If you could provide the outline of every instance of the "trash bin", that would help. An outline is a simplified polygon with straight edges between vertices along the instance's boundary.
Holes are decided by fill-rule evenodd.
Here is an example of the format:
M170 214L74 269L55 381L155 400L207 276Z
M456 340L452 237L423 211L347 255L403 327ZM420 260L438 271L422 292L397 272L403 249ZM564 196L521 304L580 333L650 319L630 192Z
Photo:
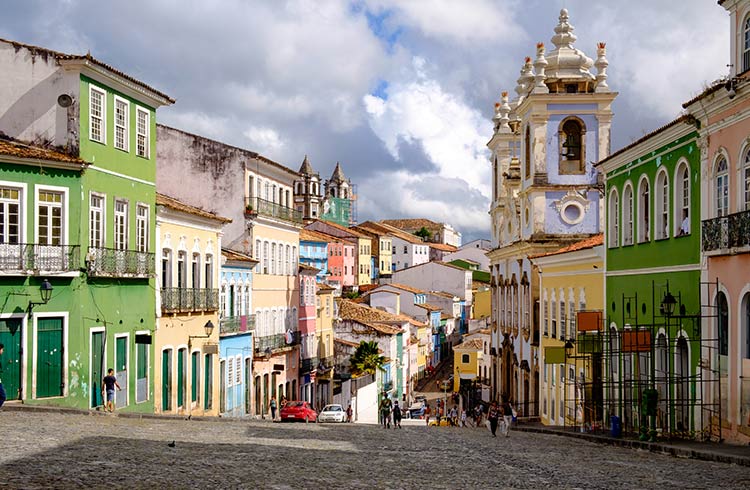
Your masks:
M622 434L622 428L621 421L619 416L614 415L610 417L611 427L611 437L616 438L620 438Z

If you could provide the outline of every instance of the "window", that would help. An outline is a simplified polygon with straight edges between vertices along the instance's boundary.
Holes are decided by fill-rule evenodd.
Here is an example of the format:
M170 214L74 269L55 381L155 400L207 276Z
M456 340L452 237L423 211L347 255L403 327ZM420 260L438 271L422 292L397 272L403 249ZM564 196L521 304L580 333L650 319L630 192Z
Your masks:
M127 227L128 203L123 200L115 200L114 221L114 245L116 250L127 250L128 232Z
M0 243L7 244L18 244L20 240L20 218L21 190L17 188L0 187Z
M102 143L106 143L106 92L92 85L90 88L90 94L89 111L90 119L89 123L90 127L90 139Z
M269 242L265 241L263 244L263 266L262 273L264 274L268 274L269 272Z
M525 135L524 144L524 155L525 171L524 178L527 179L531 176L531 141L530 128L527 124Z
M213 278L214 280L213 271L213 258L211 254L205 254L204 271L204 280L206 289L213 289Z
M725 356L729 355L729 346L728 339L729 341L728 303L725 294L719 291L717 299L717 314L718 328L719 354Z
M648 180L645 176L639 183L638 204L638 242L646 242L650 240L650 188Z
M200 288L200 253L193 253L192 257L191 270L191 284L193 288Z
M136 155L145 158L149 158L150 142L149 134L150 130L150 115L148 111L139 107L138 107L136 111L137 118L136 123Z
M610 193L609 200L608 211L609 219L608 238L609 248L617 247L619 242L619 198L617 190L613 189Z
M715 195L716 217L726 216L728 214L729 206L729 198L728 194L729 182L729 178L728 167L726 158L722 155L716 162Z
M404 253L405 255L408 251L408 250L407 246L404 246L403 254Z
M234 385L234 360L233 358L229 358L225 364L226 364L227 383L227 387L230 387Z
M261 241L258 239L256 239L255 244L255 258L258 262L257 266L256 267L256 272L260 273L261 271L261 255L262 250L261 245Z
M177 267L177 288L187 288L186 263L186 254L183 250L178 252Z
M38 243L41 245L63 245L63 192L59 192L47 190L40 190L38 193Z
M240 356L239 354L235 356L235 383L239 386L242 382L242 363L241 354Z
M470 355L468 354L462 354L462 362L463 364L467 364L470 363Z
M567 313L566 304L564 300L564 294L565 293L561 292L560 311L560 338L562 339L566 337L567 327Z
M669 183L666 171L662 170L658 174L656 180L655 196L656 214L656 222L655 231L656 239L664 239L669 237Z
M583 124L580 120L573 118L569 118L562 123L559 135L560 146L559 149L559 175L572 174L579 174L584 173L585 168L584 145L584 140L585 130Z
M138 204L136 210L136 246L138 252L148 252L149 246L149 206Z
M558 313L557 304L553 294L553 298L551 304L551 337L556 338L557 334L557 319Z
M171 250L165 248L162 253L161 276L161 288L167 288L171 287L172 283L171 258Z
M115 148L126 151L129 149L129 103L125 100L116 96L114 97L115 107L115 115L114 119L115 135L114 144Z
M623 193L623 208L622 212L623 214L623 245L633 245L633 193L631 184L626 184Z
M681 236L690 234L690 175L688 167L686 163L682 162L678 167L675 177L675 217L676 235Z
M276 254L277 254L276 250L277 248L276 243L272 243L271 246L270 267L269 273L273 275L274 274L276 273Z
M576 318L575 301L573 297L573 293L571 289L569 309L570 315L570 338L576 338Z
M750 149L749 147L744 156L743 162L742 175L743 188L744 200L744 207L743 209L747 211L750 210Z
M743 72L750 69L750 15L745 20L743 28L744 40L743 38L742 61L742 70Z

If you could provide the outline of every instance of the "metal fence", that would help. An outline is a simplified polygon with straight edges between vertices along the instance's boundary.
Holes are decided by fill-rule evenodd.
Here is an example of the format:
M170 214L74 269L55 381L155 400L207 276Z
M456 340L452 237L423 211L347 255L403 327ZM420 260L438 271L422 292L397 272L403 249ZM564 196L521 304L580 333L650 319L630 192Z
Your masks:
M258 215L267 216L297 223L302 223L302 213L296 209L287 207L274 202L265 200L257 197L252 197L245 200L245 213L249 215Z
M277 334L262 336L257 336L255 339L255 346L254 350L256 354L270 354L275 350L300 344L301 340L301 333L297 331L298 332L290 332L290 335L284 334Z
M750 245L750 210L732 214L703 221L702 226L702 246L704 252L746 246Z
M219 293L218 289L189 288L161 288L161 303L162 311L169 312L218 311L219 297Z
M224 317L219 320L220 331L220 335L238 333L252 331L255 329L255 325L256 315L242 315L240 316Z
M80 247L76 245L49 245L16 243L18 244L1 243L0 248L0 270L4 272L16 272L30 274L42 272L67 272L79 270L80 265Z
M89 247L86 259L86 265L89 276L102 277L125 277L148 278L154 274L154 253L142 252L131 250L120 250L109 248L101 248Z

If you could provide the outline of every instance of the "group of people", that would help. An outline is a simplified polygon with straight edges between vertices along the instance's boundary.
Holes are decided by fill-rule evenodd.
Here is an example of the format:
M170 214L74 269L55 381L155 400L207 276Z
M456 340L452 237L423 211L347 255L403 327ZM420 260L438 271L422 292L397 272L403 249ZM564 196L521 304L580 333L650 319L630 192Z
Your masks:
M494 400L490 405L487 417L490 425L490 429L493 437L495 437L500 419L502 418L503 423L503 427L502 431L506 437L509 437L510 428L513 416L514 416L514 410L511 404L507 399L505 399L499 404Z
M392 401L386 396L384 396L379 405L380 419L382 425L384 429L389 429L392 421L394 429L401 428L402 412L398 400Z

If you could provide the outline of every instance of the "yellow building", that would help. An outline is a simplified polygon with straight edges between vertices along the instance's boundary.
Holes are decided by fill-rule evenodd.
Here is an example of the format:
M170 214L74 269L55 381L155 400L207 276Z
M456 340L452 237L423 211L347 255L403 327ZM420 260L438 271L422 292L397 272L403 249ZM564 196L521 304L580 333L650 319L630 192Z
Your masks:
M336 316L335 312L336 306L334 300L334 288L320 282L317 286L316 300L317 304L316 325L317 357L320 361L316 374L315 406L320 408L333 401L334 351L334 341L333 320Z
M484 319L490 317L491 313L491 290L489 284L477 281L473 281L472 294L473 298L472 303L472 319Z
M548 253L530 257L539 274L540 288L540 322L541 326L542 376L539 395L541 422L546 425L584 426L591 420L601 420L599 413L602 409L602 357L595 333L591 329L598 330L604 298L604 258L603 235L599 235Z
M157 365L154 370L155 412L191 415L217 415L219 408L219 321L218 317L219 303L219 269L221 261L221 227L230 220L188 205L166 196L157 193L156 246L160 252L157 288L157 318L154 339Z
M372 238L373 254L378 271L377 278L389 278L392 274L392 257L393 247L392 238L387 229L375 222L367 221L351 228L357 231L368 235Z
M458 345L453 347L454 355L454 379L453 392L460 392L460 385L462 380L472 381L481 376L479 365L484 356L484 342L479 336L465 341Z

